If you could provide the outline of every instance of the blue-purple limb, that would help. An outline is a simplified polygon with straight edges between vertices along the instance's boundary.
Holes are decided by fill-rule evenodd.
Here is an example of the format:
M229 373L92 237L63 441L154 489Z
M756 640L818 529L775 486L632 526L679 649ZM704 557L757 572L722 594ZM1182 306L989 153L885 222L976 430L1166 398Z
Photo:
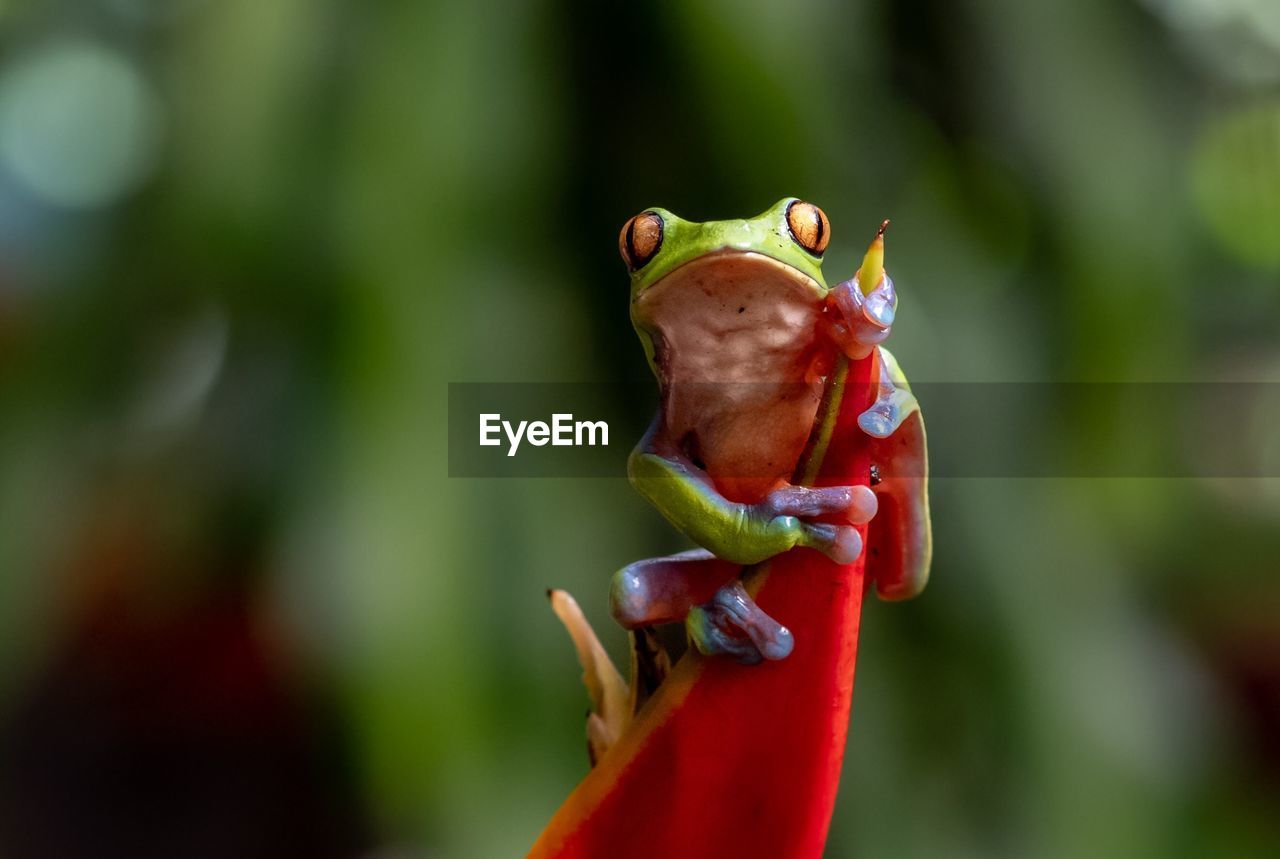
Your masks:
M705 655L728 655L747 665L757 664L763 660L781 660L789 656L794 646L794 638L790 630L765 613L746 591L740 579L735 579L719 589L711 601L691 610L686 621L686 628L694 645Z
M754 664L766 659L783 659L790 653L794 642L790 632L762 611L746 591L738 577L741 566L717 558L706 550L697 549L670 556L642 560L622 568L614 575L610 595L610 608L613 616L624 628L633 629L660 624L683 621L695 646L706 655L724 654L732 656L745 664Z
M610 610L616 621L626 629L637 629L645 626L684 621L693 606L710 601L721 586L738 574L742 566L718 558L704 548L668 556L641 560L623 567L614 574L610 592Z
M810 487L791 484L786 484L770 492L759 506L770 515L787 515L801 517L811 517L836 513L843 514L850 523L864 524L870 521L876 513L877 501L874 493L869 487L856 485L852 486Z
M876 439L886 439L895 433L910 416L919 412L919 405L897 368L897 364L887 349L880 347L880 379L877 386L876 401L858 417L858 424L864 432Z
M830 292L839 312L839 318L828 325L830 335L850 359L858 360L867 356L872 349L888 337L895 318L898 301L893 281L886 272L880 282L869 294L864 295L861 290L858 276L836 285Z

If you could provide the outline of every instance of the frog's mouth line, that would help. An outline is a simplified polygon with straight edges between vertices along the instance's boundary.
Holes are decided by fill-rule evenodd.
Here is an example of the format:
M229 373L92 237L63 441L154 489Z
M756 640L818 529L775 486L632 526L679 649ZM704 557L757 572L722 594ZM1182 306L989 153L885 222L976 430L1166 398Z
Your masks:
M818 301L824 298L828 290L812 277L792 266L765 254L755 251L746 251L727 248L705 254L687 262L670 271L635 295L633 304L640 302L643 296L662 291L685 280L693 280L695 275L703 269L724 269L726 265L737 264L759 269L759 280L766 281L777 279L784 283L788 282L809 293Z

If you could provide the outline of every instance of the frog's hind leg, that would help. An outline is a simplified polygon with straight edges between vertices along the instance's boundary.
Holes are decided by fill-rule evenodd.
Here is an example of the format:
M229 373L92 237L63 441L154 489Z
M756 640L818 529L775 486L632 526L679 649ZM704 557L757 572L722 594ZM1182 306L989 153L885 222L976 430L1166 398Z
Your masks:
M610 593L610 611L620 625L631 630L660 624L684 621L691 608L711 600L717 590L740 571L742 566L718 559L703 548L672 555L638 561L616 571Z
M621 569L614 576L610 598L612 615L621 625L630 630L638 630L683 620L693 645L706 655L727 654L746 664L785 658L795 644L790 631L763 612L747 592L738 577L742 569L740 565L721 560L706 550L698 549L670 556L639 561Z

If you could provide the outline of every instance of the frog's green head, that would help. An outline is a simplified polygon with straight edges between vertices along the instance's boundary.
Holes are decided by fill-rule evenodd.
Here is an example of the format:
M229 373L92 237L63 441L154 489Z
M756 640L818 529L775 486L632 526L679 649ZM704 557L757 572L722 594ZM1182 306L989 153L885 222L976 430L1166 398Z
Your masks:
M747 308L769 306L820 305L828 291L820 267L831 234L827 217L817 206L794 198L785 198L754 218L700 223L686 221L661 208L650 208L627 221L620 234L618 247L631 273L631 309L633 322L655 371L655 338L662 339L673 327L689 321L699 327L749 324L753 316L726 322L713 318L719 309L744 315Z
M791 267L810 278L825 292L826 287L821 271L821 261L829 240L830 230L826 216L817 206L794 198L785 198L754 218L697 223L684 220L662 208L651 208L632 218L624 225L619 238L620 252L631 273L633 298L685 263L715 253L751 252L761 254Z

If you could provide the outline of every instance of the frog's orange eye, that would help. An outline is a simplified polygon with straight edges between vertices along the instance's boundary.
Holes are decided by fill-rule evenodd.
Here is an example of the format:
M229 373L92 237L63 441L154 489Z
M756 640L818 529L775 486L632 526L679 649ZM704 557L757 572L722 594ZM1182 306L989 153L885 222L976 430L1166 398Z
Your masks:
M660 216L652 212L644 212L632 218L623 226L619 238L620 252L629 269L633 271L640 269L651 260L661 247L664 231L663 222Z
M786 218L789 230L794 240L809 253L820 257L826 249L830 238L830 229L828 219L821 209L811 203L795 200L786 209Z

